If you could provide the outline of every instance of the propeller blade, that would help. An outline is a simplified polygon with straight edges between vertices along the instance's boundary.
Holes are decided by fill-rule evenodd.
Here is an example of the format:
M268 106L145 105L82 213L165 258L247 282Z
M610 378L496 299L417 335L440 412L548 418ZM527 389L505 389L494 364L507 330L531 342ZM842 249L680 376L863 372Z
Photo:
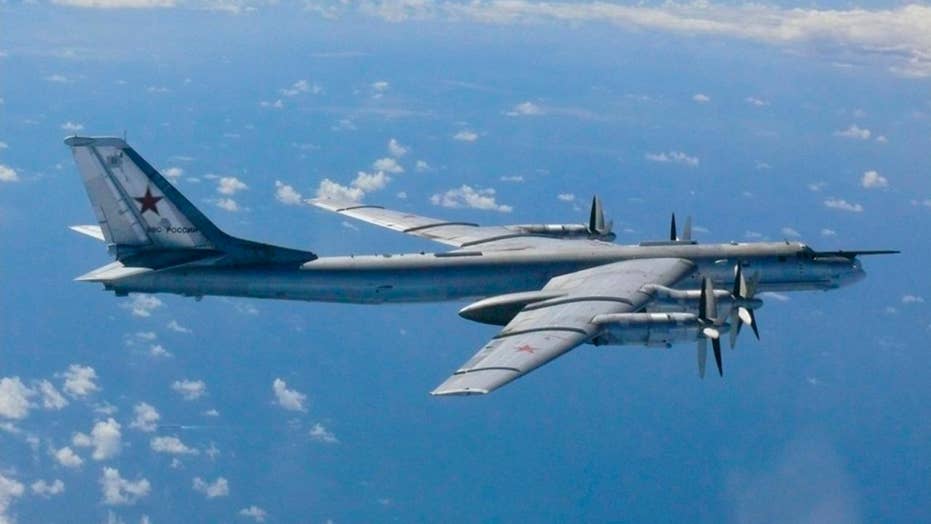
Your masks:
M750 319L748 323L751 327L757 340L760 340L760 337L754 311L752 310L748 310Z
M699 319L713 322L717 317L717 305L712 280L705 276L702 281L702 287L700 296L699 313Z
M592 205L590 214L589 227L590 233L600 234L605 232L605 222L603 210L601 202L597 195L594 195L592 201Z
M754 324L753 318L751 312L748 308L742 307L738 307L738 316L741 322L745 324L752 325Z
M702 330L702 333L706 339L707 338L714 340L719 340L720 336L720 331L712 327L707 327Z
M706 365L707 355L707 339L703 338L699 338L697 346L697 359L699 374L700 378L704 378Z
M676 241L678 237L675 214L673 213L672 215L670 229L670 241Z
M677 240L687 241L691 241L692 231L692 216L687 216L683 229L682 237Z
M739 333L740 326L740 322L739 318L736 313L732 311L731 316L731 325L736 326L736 329L730 329L729 333L730 346L733 350L736 346L737 336Z
M720 340L716 338L712 338L712 343L715 360L719 374L719 375L723 377L722 359L721 352L721 347Z

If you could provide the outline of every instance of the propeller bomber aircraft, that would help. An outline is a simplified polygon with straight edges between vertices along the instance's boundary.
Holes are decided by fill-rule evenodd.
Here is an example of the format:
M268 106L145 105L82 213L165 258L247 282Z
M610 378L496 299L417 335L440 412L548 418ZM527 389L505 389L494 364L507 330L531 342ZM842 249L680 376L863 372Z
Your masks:
M598 197L593 198L589 224L486 226L424 217L355 202L313 201L319 207L360 220L452 246L452 251L416 254L320 257L309 251L286 248L235 238L220 230L120 137L67 137L99 225L73 226L74 230L105 242L116 261L76 278L80 281L97 282L122 297L130 293L170 293L199 298L208 295L351 303L393 303L480 299L459 310L463 318L504 328L431 393L435 395L487 394L582 344L667 346L682 342L696 342L699 374L704 377L709 339L718 373L722 375L721 335L729 332L731 347L745 325L759 338L755 310L763 305L756 293L768 291L830 290L854 283L866 276L857 256L898 253L894 251L816 251L799 242L699 244L691 238L690 219L679 236L673 214L669 239L617 246Z

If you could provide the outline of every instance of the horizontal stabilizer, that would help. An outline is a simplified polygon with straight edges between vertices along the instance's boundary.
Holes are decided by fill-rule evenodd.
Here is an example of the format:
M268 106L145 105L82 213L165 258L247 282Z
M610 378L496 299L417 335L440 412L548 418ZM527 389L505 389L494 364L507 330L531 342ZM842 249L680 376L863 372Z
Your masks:
M88 236L96 239L105 243L106 239L100 226L94 225L75 225L73 226L69 226L70 229L74 231Z
M96 282L108 282L152 271L154 269L143 267L128 267L117 261L98 268L76 278L75 281Z

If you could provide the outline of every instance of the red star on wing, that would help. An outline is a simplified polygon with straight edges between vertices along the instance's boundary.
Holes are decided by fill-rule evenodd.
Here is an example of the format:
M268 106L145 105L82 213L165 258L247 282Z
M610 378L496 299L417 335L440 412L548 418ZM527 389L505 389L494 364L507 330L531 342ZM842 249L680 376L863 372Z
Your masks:
M145 195L141 197L135 197L133 198L141 204L140 214L143 214L147 211L151 211L160 216L157 206L157 203L164 198L152 195L150 187L147 187Z
M532 354L538 349L526 344L523 345L516 348L517 353L518 352L523 352L531 354Z

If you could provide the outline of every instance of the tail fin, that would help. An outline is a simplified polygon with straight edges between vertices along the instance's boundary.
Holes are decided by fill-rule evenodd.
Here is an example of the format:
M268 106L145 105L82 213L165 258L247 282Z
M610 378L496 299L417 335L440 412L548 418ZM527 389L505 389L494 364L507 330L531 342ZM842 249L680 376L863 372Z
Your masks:
M277 247L234 238L224 233L122 139L113 137L73 137L66 138L65 144L70 146L104 238L118 260L133 259L138 255L150 260L157 258L163 261L157 265L171 265L175 261L209 255L223 255L228 263L287 262L311 260L316 257L313 253Z

